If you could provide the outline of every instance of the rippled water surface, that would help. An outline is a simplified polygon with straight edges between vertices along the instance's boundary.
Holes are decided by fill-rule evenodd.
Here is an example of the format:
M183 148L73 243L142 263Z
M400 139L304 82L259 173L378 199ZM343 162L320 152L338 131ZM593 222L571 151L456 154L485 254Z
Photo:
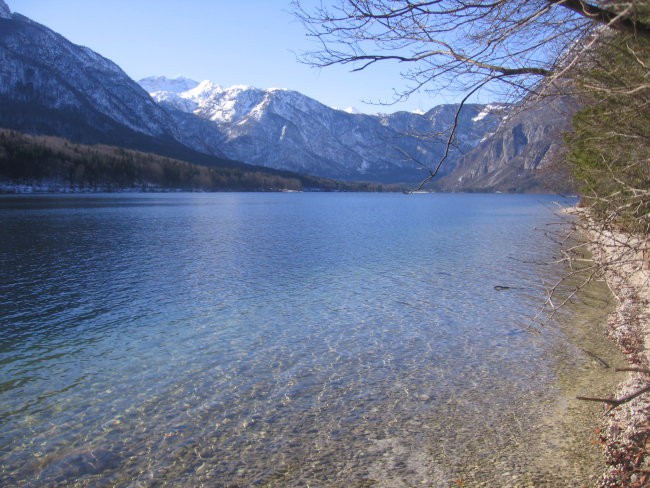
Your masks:
M554 417L563 417L561 374L590 369L590 356L568 343L557 327L537 335L525 331L546 296L542 284L561 270L533 264L550 261L556 249L541 231L553 220L552 197L491 195L301 194L167 194L28 197L0 198L0 486L394 486L563 486L568 479L589 478L593 459L573 461L566 454L576 439L558 429ZM550 441L554 453L539 454Z

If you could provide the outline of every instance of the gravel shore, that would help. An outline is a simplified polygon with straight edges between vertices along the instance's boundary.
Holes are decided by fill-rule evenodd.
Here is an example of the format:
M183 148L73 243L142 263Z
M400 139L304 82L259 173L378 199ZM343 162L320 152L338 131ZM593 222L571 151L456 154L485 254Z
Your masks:
M584 212L579 219L585 219L592 243L593 260L604 270L604 277L618 304L608 318L607 333L626 356L631 368L646 370L650 367L650 270L648 264L648 241L599 228L594 222L586 219ZM601 487L650 487L650 458L648 454L650 447L650 392L646 392L629 401L623 403L610 410L611 405L603 403L606 413L600 438L605 447L608 467L602 476ZM650 374L643 372L620 372L621 382L612 394L613 398L619 400L638 392L650 384Z

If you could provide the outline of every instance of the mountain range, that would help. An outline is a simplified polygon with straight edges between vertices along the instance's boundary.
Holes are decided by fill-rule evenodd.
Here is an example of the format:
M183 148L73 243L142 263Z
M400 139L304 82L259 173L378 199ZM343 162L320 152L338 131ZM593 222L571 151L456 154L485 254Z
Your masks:
M0 0L0 126L32 134L58 136L78 143L115 145L211 166L243 166L239 161L255 166L341 180L415 184L428 174L445 152L449 132L459 105L439 105L423 114L404 112L369 115L336 110L295 91L237 86L224 88L210 81L199 82L185 78L150 77L135 83L116 64L87 48L75 45L48 28L10 11L4 1ZM435 183L437 188L456 191L543 191L549 180L540 177L540 168L548 167L560 131L568 125L569 115L546 109L519 114L512 105L465 104L459 114L456 139Z
M369 180L387 182L403 181L414 182L423 178L423 168L433 166L443 154L446 144L445 132L451 124L458 106L444 105L436 107L424 114L402 112L374 115L356 114L330 108L298 92L280 89L261 89L245 86L222 87L209 81L197 82L185 78L171 79L156 77L144 79L139 82L159 104L177 117L193 114L212 124L216 133L220 134L219 148L229 157L258 165L346 180ZM486 134L495 131L506 107L471 104L464 107L459 122L460 126L457 147L444 170L450 173L461 153L475 147Z

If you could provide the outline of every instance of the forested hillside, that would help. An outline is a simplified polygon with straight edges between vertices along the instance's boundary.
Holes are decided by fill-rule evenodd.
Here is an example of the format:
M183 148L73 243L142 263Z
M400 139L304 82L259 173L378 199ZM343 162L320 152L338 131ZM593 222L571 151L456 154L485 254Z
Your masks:
M132 189L142 190L173 189L215 191L227 190L252 191L266 191L315 189L329 191L345 190L372 191L379 188L365 184L351 184L330 180L265 169L220 168L197 165L152 154L103 145L86 145L74 144L62 138L26 135L12 130L0 129L0 188L11 192L16 185L40 186L57 191L69 189L90 191Z

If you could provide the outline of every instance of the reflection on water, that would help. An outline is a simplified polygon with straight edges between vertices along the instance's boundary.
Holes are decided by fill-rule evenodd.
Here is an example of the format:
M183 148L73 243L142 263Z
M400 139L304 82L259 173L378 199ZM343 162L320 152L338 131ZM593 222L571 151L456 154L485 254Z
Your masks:
M556 219L549 209L551 197L492 195L224 194L162 195L0 198L0 486L155 486L166 483L183 486L461 486L570 486L593 475L599 464L597 452L585 453L561 419L575 405L566 385L597 368L590 356L567 340L560 327L549 327L539 336L524 330L544 299L542 282L562 270L525 262L550 260L555 248L536 228Z

